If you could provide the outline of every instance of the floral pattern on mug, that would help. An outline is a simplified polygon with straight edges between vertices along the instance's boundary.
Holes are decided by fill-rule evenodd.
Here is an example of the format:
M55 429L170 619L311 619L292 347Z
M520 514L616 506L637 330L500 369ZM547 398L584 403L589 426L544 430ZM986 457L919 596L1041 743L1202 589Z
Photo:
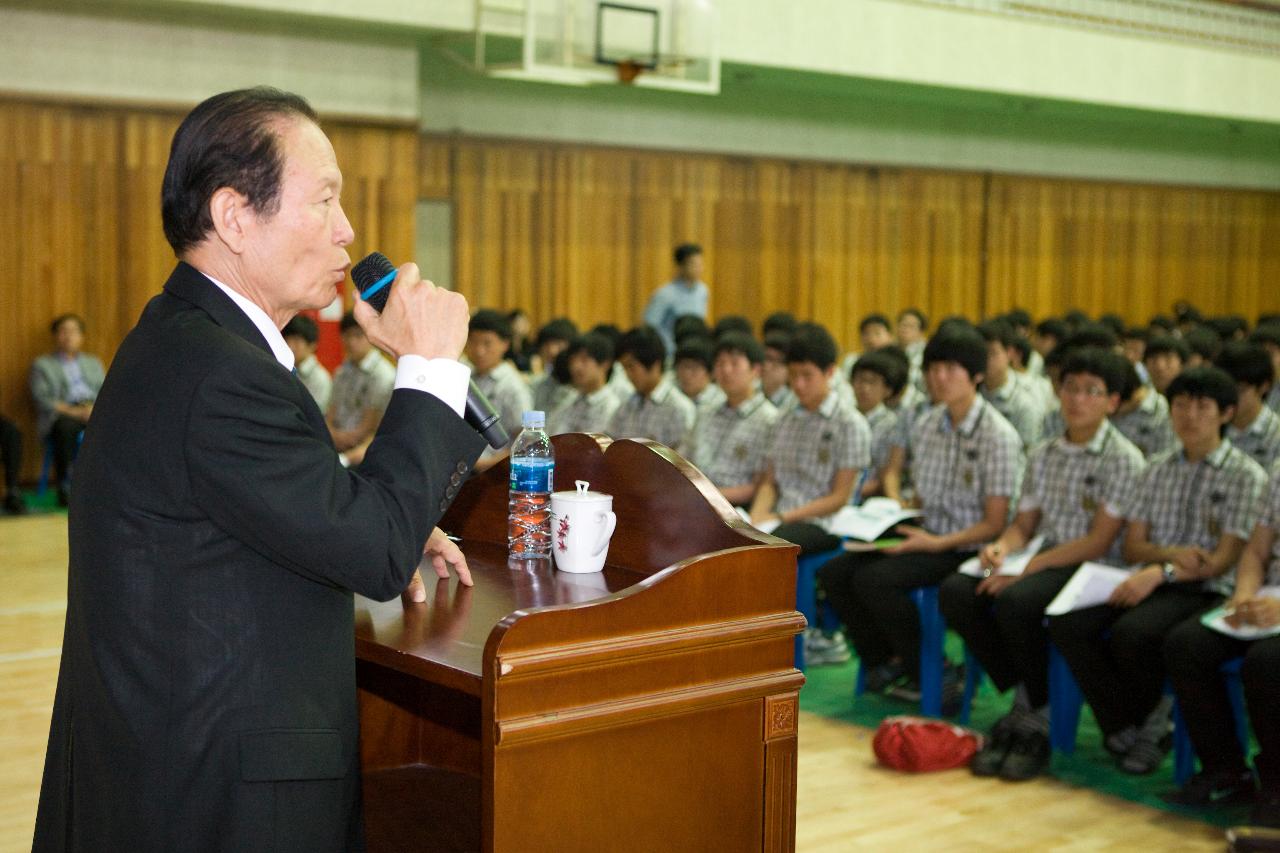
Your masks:
M566 538L570 529L568 515L564 515L559 521L557 532L557 546L562 553L567 550Z

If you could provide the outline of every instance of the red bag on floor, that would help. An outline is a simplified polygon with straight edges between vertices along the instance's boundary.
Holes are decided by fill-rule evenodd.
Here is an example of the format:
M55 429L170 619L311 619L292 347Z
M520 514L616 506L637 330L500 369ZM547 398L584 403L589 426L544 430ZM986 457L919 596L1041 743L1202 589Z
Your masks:
M982 747L982 736L967 729L938 720L909 716L896 716L882 720L873 738L873 749L878 760L884 766L906 772L924 772L951 769L968 765L973 756Z

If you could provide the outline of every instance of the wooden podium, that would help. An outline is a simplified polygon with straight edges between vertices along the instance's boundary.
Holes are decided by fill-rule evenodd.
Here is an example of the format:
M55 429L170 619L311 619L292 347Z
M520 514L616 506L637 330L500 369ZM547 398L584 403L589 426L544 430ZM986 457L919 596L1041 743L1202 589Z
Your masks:
M564 490L580 479L613 496L618 521L604 572L588 575L561 574L546 560L508 563L505 529L509 467L504 461L466 484L440 526L461 539L476 586L437 580L427 568L428 603L356 601L356 644L368 841L371 851L497 851L501 853L784 851L794 850L798 691L805 679L793 666L794 639L805 621L795 610L796 547L745 525L700 472L659 444L575 434L555 437L557 488Z

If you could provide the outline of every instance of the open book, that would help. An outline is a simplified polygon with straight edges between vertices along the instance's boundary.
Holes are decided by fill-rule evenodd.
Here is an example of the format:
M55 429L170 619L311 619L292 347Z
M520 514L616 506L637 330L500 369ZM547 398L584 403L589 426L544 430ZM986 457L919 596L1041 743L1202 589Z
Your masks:
M1226 623L1226 618L1229 614L1225 605L1213 609L1201 616L1201 622L1204 626L1233 638L1244 640L1253 640L1280 635L1280 625L1262 628L1249 625L1236 627ZM1280 587L1270 586L1259 589L1256 595L1274 598L1280 598Z
M1077 570L1071 578L1045 610L1045 615L1054 616L1107 603L1113 591L1130 576L1132 569L1115 567L1093 562L1084 562Z
M1030 561L1043 547L1045 537L1041 535L1035 537L1021 549L1006 555L997 574L1005 576L1012 576L1021 575ZM965 561L959 566L958 571L962 574L980 578L984 576L979 557L976 556Z
M921 514L918 509L904 509L893 499L881 497L868 498L860 507L845 506L833 516L828 531L834 535L870 542L879 539L896 525Z

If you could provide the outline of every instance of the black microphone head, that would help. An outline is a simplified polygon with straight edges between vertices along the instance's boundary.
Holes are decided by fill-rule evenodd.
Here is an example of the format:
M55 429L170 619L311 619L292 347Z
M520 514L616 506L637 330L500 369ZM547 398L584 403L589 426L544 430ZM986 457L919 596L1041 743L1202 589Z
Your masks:
M381 252L372 252L352 267L351 274L353 281L363 300L380 313L385 306L397 269Z

